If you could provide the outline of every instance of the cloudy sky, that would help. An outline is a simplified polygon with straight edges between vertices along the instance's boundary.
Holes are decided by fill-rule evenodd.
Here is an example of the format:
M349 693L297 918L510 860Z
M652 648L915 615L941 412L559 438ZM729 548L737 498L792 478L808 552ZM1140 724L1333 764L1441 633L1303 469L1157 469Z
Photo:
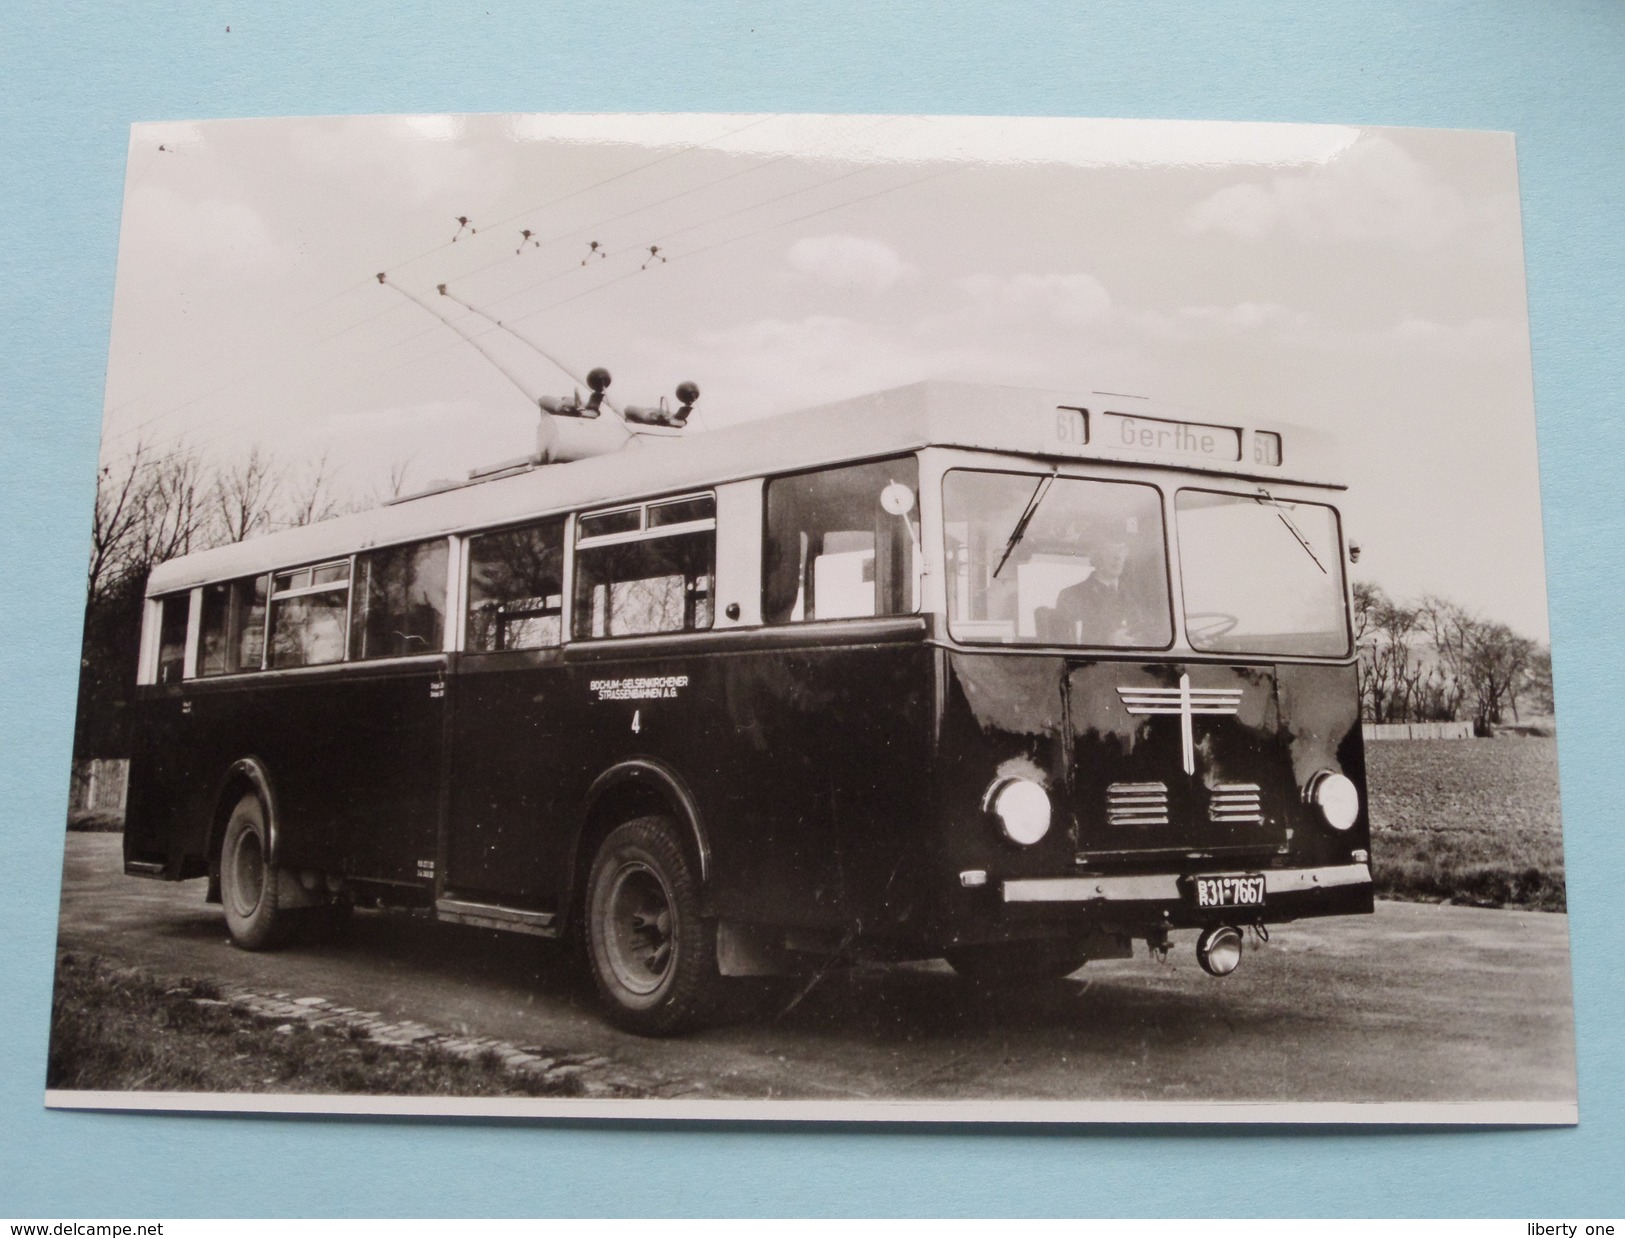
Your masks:
M1547 626L1515 153L1509 134L1186 122L708 115L320 118L140 125L132 129L107 386L103 457L189 446L227 463L260 442L294 465L327 454L347 491L366 493L404 464L413 486L531 450L537 394L570 392L570 377L602 364L615 374L611 398L649 404L687 378L701 385L699 430L932 377L1151 396L1230 420L1303 422L1339 434L1353 488L1344 504L1348 529L1365 550L1356 574L1403 596L1435 591L1544 640Z

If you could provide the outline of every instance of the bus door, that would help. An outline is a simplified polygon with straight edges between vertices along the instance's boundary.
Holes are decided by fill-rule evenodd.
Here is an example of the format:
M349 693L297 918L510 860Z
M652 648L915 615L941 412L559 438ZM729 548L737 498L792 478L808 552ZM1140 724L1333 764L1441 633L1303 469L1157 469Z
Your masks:
M274 712L291 721L280 766L301 771L281 805L286 818L316 825L325 818L328 827L309 840L324 854L320 865L358 877L411 885L432 873L441 780L441 755L445 684L444 656L352 669L342 676L281 685ZM301 791L315 796L308 804L297 803Z
M174 846L163 823L173 820L206 820L208 808L199 792L205 788L188 757L196 749L197 733L193 703L185 697L182 684L185 669L192 594L183 592L147 603L148 615L143 640L149 647L143 660L151 663L138 692L140 722L132 730L134 750L126 807L124 837L125 858L149 865L163 862L171 876L180 874L185 846ZM192 842L192 850L202 853L207 843L201 837Z
M564 518L473 537L467 543L468 597L450 746L452 793L444 850L444 893L521 908L543 906L559 886L559 874L547 872L548 840L560 836L558 773L564 729L566 667L561 666Z
M332 666L329 672L250 681L241 709L279 720L274 728L260 726L256 749L268 762L276 782L289 860L368 879L411 884L432 870L439 805L446 660L443 650L448 542L439 539L362 553L354 560L277 573L273 578L266 663L270 670Z

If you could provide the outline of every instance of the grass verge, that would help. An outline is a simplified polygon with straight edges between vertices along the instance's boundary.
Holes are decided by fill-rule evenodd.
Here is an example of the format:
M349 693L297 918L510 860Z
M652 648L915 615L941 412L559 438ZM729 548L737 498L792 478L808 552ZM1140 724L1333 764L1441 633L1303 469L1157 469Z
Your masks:
M64 951L58 955L46 1086L65 1090L332 1093L467 1096L565 1096L581 1094L581 1083L573 1077L549 1079L530 1072L510 1071L494 1051L467 1059L439 1047L415 1048L374 1043L364 1028L354 1025L311 1026L265 1018L227 1002L214 982L188 978L168 980L112 964L96 956Z
M78 832L121 833L123 829L123 813L118 811L96 810L70 811L67 826L68 830Z
M1366 745L1374 880L1378 896L1492 907L1513 906L1552 911L1566 910L1566 898L1555 740L1548 737L1462 740L1379 741Z

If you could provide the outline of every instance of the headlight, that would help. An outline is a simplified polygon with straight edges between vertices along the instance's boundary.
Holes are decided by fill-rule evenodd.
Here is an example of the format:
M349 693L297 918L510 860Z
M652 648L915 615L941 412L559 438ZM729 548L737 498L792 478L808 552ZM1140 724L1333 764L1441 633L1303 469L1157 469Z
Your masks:
M1360 807L1359 793L1354 783L1343 774L1323 770L1312 779L1307 789L1307 797L1318 809L1326 823L1335 830L1346 831L1355 823Z
M1048 832L1051 819L1051 805L1048 795L1039 784L1024 778L1009 778L994 784L989 790L984 800L985 809L996 817L1005 836L1015 843L1026 846L1039 842Z

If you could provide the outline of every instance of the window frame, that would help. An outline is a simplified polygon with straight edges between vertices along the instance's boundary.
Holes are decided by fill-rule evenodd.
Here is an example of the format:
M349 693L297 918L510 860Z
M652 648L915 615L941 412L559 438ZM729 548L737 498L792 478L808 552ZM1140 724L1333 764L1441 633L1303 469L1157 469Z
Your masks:
M808 625L858 623L907 619L930 612L931 604L926 583L931 570L928 564L924 512L927 477L937 475L939 488L943 471L928 469L918 450L837 462L764 474L761 479L760 510L761 545L757 566L757 596L761 627L769 629L789 629ZM770 523L771 487L776 482L895 462L906 462L913 466L915 505L907 520L911 521L914 563L907 586L913 599L913 607L907 610L869 615L774 620L769 618L765 604L768 585L768 556L772 543Z
M199 603L197 631L198 651L196 673L188 678L216 680L238 675L262 673L266 668L269 650L269 632L270 608L275 577L278 573L273 570L242 576L210 580L197 588L201 599L205 599L210 589L223 587L231 591L240 585L263 581L266 589L264 610L259 623L260 633L261 657L258 665L228 670L208 672L203 669L203 601ZM230 603L228 599L227 637L230 635L229 610ZM239 638L250 629L246 626L238 632Z
M444 534L368 547L349 556L350 574L348 586L350 593L346 610L345 651L342 663L372 664L423 658L442 654L447 651L448 634L453 630L454 575L459 569L459 552L455 544L460 539ZM354 651L358 569L362 558L402 550L427 546L437 544L445 548L445 580L442 592L442 608L440 640L437 646L416 653L355 656ZM310 565L313 575L316 568L339 562L333 561ZM325 584L319 588L337 588L337 584ZM312 665L329 666L335 663L318 663ZM267 619L271 615L268 600ZM269 651L269 638L265 644Z
M631 504L619 504L613 507L581 511L575 518L576 533L572 556L575 551L661 538L696 532L715 531L717 523L715 512L716 497L714 489L703 490ZM700 498L710 498L714 515L697 520L653 527L648 524L648 509ZM637 511L641 520L638 529L615 533L581 536L580 521L600 516L618 514L625 511Z
M292 671L339 666L349 663L353 594L356 552L348 555L323 559L280 569L274 569L269 573L271 581L267 602L266 625L262 670L267 672ZM272 661L277 603L286 600L340 590L344 593L341 657L323 662L307 662L292 666L275 666ZM331 581L278 590L277 581L279 577L308 570L313 583L316 571L342 564L347 567L344 581Z
M717 627L717 514L719 506L716 486L630 502L621 502L602 507L578 510L569 520L565 578L564 637L562 644L691 636L715 631ZM706 627L595 636L577 632L577 583L580 577L579 557L582 551L676 538L697 533L711 533L710 589L712 614ZM712 514L701 519L650 527L649 509L700 499L709 500ZM581 536L581 521L630 511L638 512L638 529L616 533Z
M1278 503L1323 508L1331 514L1335 539L1334 556L1337 566L1345 641L1342 651L1335 654L1313 653L1308 654L1208 649L1198 646L1190 638L1185 621L1188 605L1185 590L1183 549L1180 546L1178 619L1186 644L1195 652L1206 657L1268 659L1299 661L1347 662L1358 654L1353 628L1354 618L1350 595L1351 583L1347 563L1347 544L1345 540L1342 510L1332 502L1281 494L1277 488L1267 488L1267 493ZM1178 496L1182 493L1208 494L1230 499L1258 501L1258 491L1242 492L1220 488L1211 484L1183 484L1172 488L1167 497L1175 544L1179 545L1179 517Z
M574 578L573 542L578 517L572 512L553 512L518 522L463 532L456 539L459 544L457 572L454 578L457 608L457 628L452 649L463 655L481 658L544 654L561 650L571 640L572 594ZM561 587L560 638L559 643L515 649L473 649L468 646L470 610L472 604L475 543L485 537L516 533L557 522L560 526L560 583Z
M195 648L193 632L194 589L187 588L160 595L150 600L155 604L153 653L151 685L173 688L188 681L187 667L189 650ZM165 618L172 603L185 614L178 646L164 641ZM164 676L167 667L178 667L177 673L171 679ZM165 657L165 649L179 649L179 656Z
M992 467L968 462L950 464L935 475L941 506L941 539L944 587L943 606L944 624L950 641L974 649L1048 649L1085 650L1115 654L1166 653L1176 648L1183 637L1183 594L1174 592L1179 581L1173 556L1178 544L1171 532L1171 499L1169 490L1159 479L1071 472L1057 467L1052 472L1057 481L1078 481L1142 487L1155 494L1160 530L1169 638L1163 645L1049 644L1037 641L976 641L955 635L950 576L951 558L948 537L947 483L954 472L1012 475L1040 482L1048 474L1033 467Z

